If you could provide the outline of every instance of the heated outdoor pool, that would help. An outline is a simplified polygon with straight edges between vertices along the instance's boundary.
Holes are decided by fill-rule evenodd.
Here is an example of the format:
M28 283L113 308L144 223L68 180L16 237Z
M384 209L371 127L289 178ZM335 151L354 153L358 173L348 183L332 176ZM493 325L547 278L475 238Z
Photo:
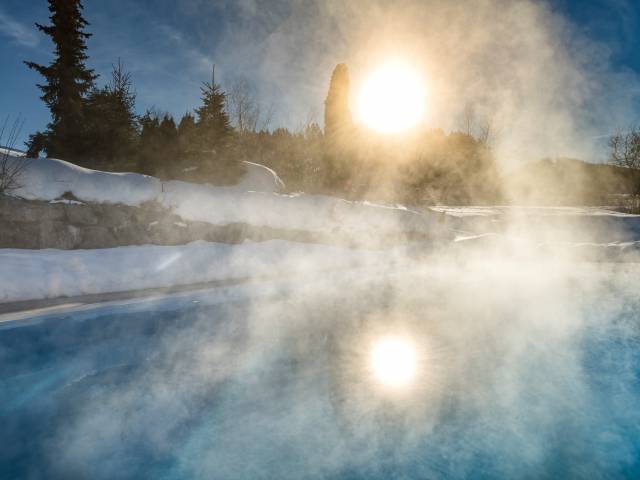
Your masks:
M444 270L372 281L355 289L351 279L333 280L330 286L286 286L256 298L251 287L231 288L224 297L207 291L153 300L75 308L14 319L6 316L0 324L0 478L345 478L638 478L640 474L640 301L632 289L617 284L629 278L597 267L535 283L519 269L501 271L490 292L472 270L463 279ZM368 367L375 340L392 334L411 339L411 376L400 386L378 381ZM392 354L388 359L394 368L404 368ZM405 355L406 351L394 344L390 351ZM377 363L388 361L375 352ZM447 293L456 290L456 301Z

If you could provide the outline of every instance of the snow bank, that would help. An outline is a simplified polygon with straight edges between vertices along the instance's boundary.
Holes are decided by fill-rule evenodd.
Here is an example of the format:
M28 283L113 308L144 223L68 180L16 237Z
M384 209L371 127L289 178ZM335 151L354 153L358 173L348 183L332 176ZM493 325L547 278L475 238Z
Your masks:
M547 207L541 206L435 206L430 208L432 211L445 214L448 216L461 218L468 217L511 216L516 215L525 217L544 216L605 216L625 218L640 218L640 215L631 214L620 212L603 207L567 207L551 206Z
M26 153L15 149L6 147L0 146L0 155L5 155L9 156L10 155L16 157L26 157Z
M20 181L23 187L13 192L14 195L31 200L54 200L59 198L66 192L71 192L77 197L90 202L138 205L146 201L158 200L162 191L162 182L158 179L150 176L134 173L114 173L87 169L65 161L56 159L33 159L26 167ZM238 193L247 191L278 192L284 188L283 182L274 171L264 166L251 162L244 162L247 171L241 178L238 184L231 187L224 187ZM16 159L25 157L19 152L5 152ZM215 190L216 187L206 187Z
M323 245L272 240L264 242L233 245L200 241L178 246L143 245L89 250L54 250L0 249L0 303L18 301L118 292L142 289L188 285L211 281L288 278L307 275L313 278L339 270L352 270L359 275L372 275L356 268L374 268L373 276L393 265L400 271L405 272L416 265L414 254L424 254L420 244L386 250L362 250ZM542 245L534 252L530 252L533 259L549 258L549 252L560 253L567 261L572 250L578 260L590 258L596 261L640 262L640 241L626 243ZM523 260L512 254L504 254L508 249L496 236L478 236L470 238L460 238L456 245L463 249L457 253L468 252L470 259L479 258L488 261L492 258ZM438 261L451 259L435 250L431 261L421 264L433 269ZM473 248L480 248L480 257L473 257Z
M132 246L93 250L44 250L0 249L0 303L5 302L115 292L130 290L132 285L139 289L186 285L217 280L243 279L264 276L285 276L328 269L356 267L380 262L383 254L337 247L281 241L269 241L236 245L201 242L178 246ZM390 260L387 252L384 259Z
M224 225L234 223L243 223L274 228L320 232L338 232L384 234L395 232L410 231L433 235L441 229L432 218L407 209L370 204L365 202L353 202L327 196L298 194L290 195L282 195L259 192L245 192L240 195L234 187L212 187L177 181L165 182L160 202L185 219Z
M25 199L50 201L58 199L66 192L71 192L78 200L105 203L119 203L136 206L146 201L155 200L187 220L203 221L218 225L242 223L273 228L329 233L338 231L366 235L400 235L403 231L432 236L445 234L444 226L438 223L436 214L423 214L400 207L376 205L365 202L351 202L332 197L319 195L283 195L271 192L282 187L282 183L273 171L260 165L247 162L248 172L238 185L221 187L177 181L161 182L158 178L132 173L110 173L86 169L61 160L47 159L34 159L28 166L20 180L24 186L11 194Z
M133 173L114 173L98 171L85 168L58 159L33 159L26 166L19 180L22 187L11 192L13 195L30 200L43 200L48 201L58 199L66 192L71 192L76 197L85 201L104 203L119 203L137 206L144 202L156 199L161 192L161 183L158 179L145 175Z

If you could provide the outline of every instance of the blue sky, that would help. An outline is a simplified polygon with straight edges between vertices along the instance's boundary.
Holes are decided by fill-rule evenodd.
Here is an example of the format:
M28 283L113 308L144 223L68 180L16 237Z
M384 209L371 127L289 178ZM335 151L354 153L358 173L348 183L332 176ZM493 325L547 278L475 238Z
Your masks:
M107 79L112 63L120 58L133 77L137 93L137 108L140 113L152 106L178 116L198 105L200 83L210 78L211 63L217 64L217 78L224 86L234 78L243 77L251 80L265 105L273 103L275 110L273 123L295 128L311 118L322 121L322 102L332 66L341 60L341 51L327 55L332 48L332 34L339 35L339 27L329 18L320 18L318 3L313 1L259 0L85 0L85 17L91 24L88 30L95 35L88 42L91 67L101 75L99 84ZM0 95L0 115L21 116L26 120L21 137L45 126L48 120L48 112L40 100L36 84L40 79L36 73L27 69L21 61L28 59L43 63L50 62L52 46L49 40L35 29L33 22L48 23L47 1L43 0L0 0L0 64L2 68ZM566 17L581 34L607 47L614 70L640 72L639 30L640 24L640 3L628 0L555 0L549 3L552 10ZM286 21L286 31L296 34L285 38L300 38L300 45L288 43L277 53L265 46L280 34ZM291 81L297 86L293 93L283 87ZM320 37L313 35L314 27L328 33Z

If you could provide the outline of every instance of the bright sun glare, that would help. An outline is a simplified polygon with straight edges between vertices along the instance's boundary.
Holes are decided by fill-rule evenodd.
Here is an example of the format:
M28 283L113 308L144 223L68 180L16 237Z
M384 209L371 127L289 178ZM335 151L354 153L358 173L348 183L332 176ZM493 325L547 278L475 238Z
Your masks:
M415 374L417 361L415 348L411 342L402 338L392 337L386 337L375 342L372 349L370 358L372 371L376 379L384 385L391 387L402 387L407 385L412 381Z
M362 87L358 96L356 108L358 118L369 127L382 133L397 133L416 125L421 119L424 112L425 94L424 83L417 71L402 63L387 63L369 76Z

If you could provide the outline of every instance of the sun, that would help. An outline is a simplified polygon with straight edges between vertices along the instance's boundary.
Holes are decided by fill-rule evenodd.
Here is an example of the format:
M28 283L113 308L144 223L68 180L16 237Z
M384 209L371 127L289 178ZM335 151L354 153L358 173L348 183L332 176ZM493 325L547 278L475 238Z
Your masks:
M369 127L381 133L391 134L401 132L418 124L423 117L426 97L423 80L417 70L404 63L398 62L389 62L370 74L364 83L357 98L356 110L358 119Z
M388 387L403 387L409 385L415 376L417 364L417 357L415 348L411 341L403 338L390 336L379 339L372 346L370 358L370 366L373 374L377 381Z

